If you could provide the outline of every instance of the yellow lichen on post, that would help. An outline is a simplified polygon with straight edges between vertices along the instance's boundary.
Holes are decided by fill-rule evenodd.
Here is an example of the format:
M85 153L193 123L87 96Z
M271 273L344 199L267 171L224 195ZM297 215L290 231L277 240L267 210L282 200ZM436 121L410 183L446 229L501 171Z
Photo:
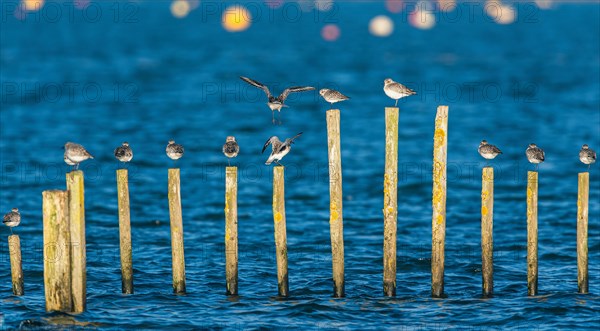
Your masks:
M432 248L431 271L431 289L432 297L444 297L444 262L446 219L446 185L448 120L448 106L438 106L435 121L433 158L433 179L432 202Z
M578 292L586 295L589 291L588 274L588 213L589 191L589 172L584 172L578 174L578 190L577 213L577 255L578 277Z
M344 266L344 250L343 227L343 205L342 182L340 129L340 111L336 109L327 110L326 116L328 137L328 148L330 187L330 232L332 256L333 292L334 297L343 297L345 293Z
M285 209L284 171L284 166L277 166L273 168L274 173L273 182L273 204L274 226L274 233L276 249L277 272L278 278L278 290L279 296L285 297L289 296L288 269L287 246L286 224Z
M9 251L9 255L11 270L12 289L15 296L20 296L24 295L24 285L22 265L22 259L21 250L20 239L18 235L10 235L8 238Z
M384 186L384 204L383 208L384 224L383 263L383 291L385 296L396 296L396 290L397 246L397 181L398 159L398 132L399 110L397 107L385 107L386 136L385 143L385 163Z
M538 292L538 173L534 171L528 171L527 196L527 276L528 296L536 296Z
M181 294L186 293L185 265L183 236L182 213L180 189L180 169L168 169L168 196L170 215L171 244L172 246L172 265L173 287L174 293Z
M482 188L481 199L482 203L481 216L481 238L482 260L482 292L483 296L488 297L493 294L493 216L494 194L494 173L492 167L485 167L482 171Z
M128 182L128 169L120 169L116 171L117 182L119 225L120 249L120 257L122 280L122 293L127 294L134 294L133 279L132 254L131 232L130 217L130 202Z
M86 249L85 226L84 182L84 176L81 170L71 172L66 174L67 189L69 196L69 221L71 241L71 281L73 301L73 312L78 313L84 312L86 308Z
M226 277L226 290L228 295L238 295L238 226L237 203L237 167L227 167L226 170L225 207L225 243Z
M43 200L43 227L44 283L46 307L46 311L50 312L52 311L69 312L73 311L71 288L70 228L69 223L69 199L67 191L52 190L42 192Z

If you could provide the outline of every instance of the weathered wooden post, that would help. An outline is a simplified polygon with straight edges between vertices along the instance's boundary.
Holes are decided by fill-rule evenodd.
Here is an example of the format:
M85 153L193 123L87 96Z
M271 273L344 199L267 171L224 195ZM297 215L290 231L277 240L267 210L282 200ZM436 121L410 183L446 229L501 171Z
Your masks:
M42 192L43 198L43 211L44 275L44 282L46 305L46 311L52 311L71 312L73 309L71 279L70 237L69 214L69 199L67 191L51 190Z
M386 134L385 161L384 188L384 204L383 208L384 222L383 265L383 291L385 296L396 296L397 244L397 180L398 158L398 132L399 108L395 107L385 107Z
M588 276L588 211L589 189L589 172L583 172L578 174L578 190L577 213L577 254L578 276L578 292L586 295L589 291Z
M120 257L122 280L122 293L127 294L134 294L133 279L132 254L131 232L130 217L130 205L128 181L128 169L118 169L116 173L117 180L117 184L119 219L120 253Z
M333 291L335 297L344 297L345 293L344 266L344 250L343 227L343 205L342 182L341 155L340 130L340 111L336 109L327 110L326 117L327 122L328 142L329 172L330 180L330 231L332 255Z
M237 167L230 167L232 166L226 168L225 208L225 243L226 277L226 295L238 295L238 225L237 202Z
M181 294L186 293L185 267L183 235L182 214L180 188L180 169L176 168L173 168L168 170L168 195L170 215L171 242L172 246L172 261L173 287L174 293Z
M70 172L66 175L67 189L69 200L69 216L71 261L71 280L73 308L73 313L81 313L85 311L86 307L86 248L85 225L84 183L84 179L83 172L79 170Z
M528 171L527 198L527 236L528 240L527 245L527 274L528 296L536 296L538 292L538 173L535 171Z
M494 194L494 173L492 167L484 167L482 171L482 189L481 198L482 202L481 213L481 238L482 260L482 293L484 297L490 297L493 293L493 216Z
M432 211L432 249L431 272L432 281L431 286L432 297L444 297L444 264L445 242L446 220L446 189L447 149L448 121L448 106L438 106L435 121L434 146L433 153L433 170Z
M13 234L8 237L9 255L11 270L12 289L15 296L20 296L24 295L24 284L22 266L22 260L20 240L19 236Z
M286 226L285 205L284 176L284 166L274 166L273 191L273 203L274 233L276 248L277 274L278 276L278 290L279 296L285 297L289 296L288 269L287 244Z

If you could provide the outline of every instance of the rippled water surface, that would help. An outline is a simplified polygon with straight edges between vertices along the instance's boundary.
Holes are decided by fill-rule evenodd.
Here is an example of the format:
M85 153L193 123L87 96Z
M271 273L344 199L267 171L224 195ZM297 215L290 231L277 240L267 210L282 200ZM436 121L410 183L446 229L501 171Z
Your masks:
M6 244L0 245L0 329L74 328L123 329L403 329L594 329L600 326L600 178L598 165L591 169L589 220L590 295L577 295L576 232L577 173L584 170L576 155L583 142L600 150L600 17L598 4L559 5L549 11L521 5L516 23L497 25L465 3L457 17L445 16L429 31L409 27L406 13L392 15L396 29L389 38L376 38L368 33L369 18L386 12L383 3L337 3L328 15L305 12L294 20L257 2L251 7L256 21L247 31L236 34L224 32L212 7L201 7L179 21L169 14L169 2L135 2L134 21L124 19L129 12L106 1L96 22L65 14L53 23L41 16L19 21L3 9L0 56L2 87L0 151L2 167L0 202L2 213L15 206L22 210L23 222L16 230L22 241L26 296L12 297ZM61 146L68 140L84 144L96 158L84 164L86 187L88 309L78 317L44 312L41 191L65 186ZM273 126L262 92L239 81L240 74L271 84L276 93L288 84L337 87L352 98L341 104L346 298L332 299L325 105L316 92L292 95L282 114L283 126ZM382 297L384 107L392 105L381 89L383 79L390 75L420 93L400 103L398 212L398 297ZM445 299L430 299L431 193L431 157L435 108L440 104L449 104L448 182ZM304 131L285 161L290 298L278 298L274 255L271 169L263 164L262 145L270 135L288 136ZM234 162L239 168L239 298L225 297L223 240L224 234L224 158L219 150L227 135L237 136L242 152ZM475 150L481 138L498 145L505 153L492 163L496 171L494 217L495 297L481 298L480 221L480 170L484 163ZM172 295L170 243L166 169L171 166L163 151L170 137L185 145L186 154L180 161L188 295ZM113 148L127 140L136 153L130 168L130 184L135 295L121 295L117 207ZM531 169L523 154L530 141L546 149L547 160L539 169L539 297L526 297L526 170ZM327 23L338 24L342 34L336 42L322 41L319 30Z

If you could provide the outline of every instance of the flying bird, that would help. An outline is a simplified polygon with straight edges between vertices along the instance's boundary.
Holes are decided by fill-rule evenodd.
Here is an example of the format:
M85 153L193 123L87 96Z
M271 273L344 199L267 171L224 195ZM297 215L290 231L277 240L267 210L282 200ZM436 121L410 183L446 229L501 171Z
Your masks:
M499 154L502 154L502 152L499 148L494 145L490 144L485 140L482 140L478 148L478 151L481 156L486 159L489 160L496 158Z
M269 138L266 142L263 147L262 152L263 153L269 145L272 145L272 151L269 157L265 163L266 165L270 165L274 161L277 165L281 165L279 162L284 156L288 154L295 139L296 139L302 135L302 132L301 132L291 138L288 138L283 142L280 141L277 136L273 136Z
M182 145L178 144L176 144L174 140L169 140L169 142L166 148L166 152L167 156L173 160L174 160L174 162L182 157L184 153L184 149Z
M589 171L591 164L595 163L596 159L596 153L594 150L590 149L588 145L584 144L581 149L579 153L579 157L581 162L587 165L588 165L588 171Z
M80 163L84 161L89 159L93 159L93 156L81 145L71 142L67 142L64 146L64 160L68 165L75 166L75 170L77 170Z
M222 148L223 153L228 159L228 163L231 167L230 162L231 158L233 158L237 156L239 152L239 146L234 136L227 136L226 141Z
M121 146L117 147L114 151L114 155L116 159L123 163L126 163L131 161L133 157L133 152L128 142L123 142Z
M3 220L3 224L7 226L11 229L11 234L12 236L13 232L12 228L17 226L20 224L21 220L21 216L19 212L18 208L13 208L10 212L4 215Z
M526 151L526 155L530 163L535 164L535 169L537 172L538 166L539 164L545 161L545 154L543 149L539 148L536 144L532 143L530 143Z
M272 111L272 123L275 124L274 110L276 110L280 113L282 107L288 107L284 103L290 92L291 93L300 92L314 90L314 87L306 86L299 86L286 88L280 95L276 97L272 95L268 87L263 84L259 82L243 76L240 76L241 79L251 85L263 90L267 96L268 100L267 104ZM279 124L281 124L281 120L279 120Z
M338 91L331 89L324 88L319 91L319 93L323 98L326 101L330 103L333 108L333 103L344 101L349 99L349 98Z
M410 96L416 94L415 91L401 84L394 81L390 78L386 78L384 81L384 91L387 96L391 98L396 100L395 107L396 107L399 99L405 97Z

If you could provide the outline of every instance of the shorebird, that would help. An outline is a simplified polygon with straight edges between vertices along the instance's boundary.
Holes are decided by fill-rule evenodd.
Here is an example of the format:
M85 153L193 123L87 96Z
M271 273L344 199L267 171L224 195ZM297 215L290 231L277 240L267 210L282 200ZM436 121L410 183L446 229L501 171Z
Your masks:
M415 91L401 84L394 81L390 78L386 78L384 81L384 91L387 96L391 98L396 100L395 107L396 107L399 99L405 97L416 94Z
M67 142L64 146L64 161L69 165L75 165L75 170L77 170L79 163L89 159L93 159L93 156L81 145L71 142Z
M12 228L17 226L20 224L21 220L21 216L18 210L18 208L13 208L10 212L4 215L3 220L3 224L7 226L11 229L11 234L12 236L13 232Z
M238 155L239 151L239 146L234 136L227 136L226 141L222 148L223 153L228 159L228 164L230 167L230 160Z
M288 138L283 142L280 141L277 136L273 136L269 138L266 142L263 147L262 152L263 153L270 143L272 146L272 151L268 159L264 164L269 165L274 161L277 165L281 165L279 162L284 156L288 154L291 148L291 144L293 144L295 139L296 139L303 134L301 132L291 138Z
M535 164L535 171L539 170L538 169L538 165L543 162L544 162L545 158L545 154L543 149L539 148L536 144L532 143L530 143L526 151L526 155L530 163Z
M276 110L280 113L282 107L287 107L284 103L289 93L300 92L314 90L314 87L306 86L299 86L286 88L280 95L276 97L271 94L268 87L263 84L259 82L243 76L240 76L241 79L251 85L263 90L267 96L268 100L267 104L272 111L272 123L275 124L274 110ZM280 125L282 120L279 120ZM279 114L280 119L282 118Z
M173 160L174 160L174 162L182 157L184 153L184 149L182 145L178 144L176 144L174 140L169 140L169 142L166 148L166 152L167 156Z
M595 163L596 159L596 153L594 150L590 149L588 145L584 144L581 149L579 153L579 158L581 162L587 165L588 165L588 171L589 171L591 164Z
M497 147L494 145L489 144L486 140L482 140L478 148L478 151L481 156L487 160L490 160L495 158L500 154L502 154L501 150Z
M114 155L116 159L123 163L126 163L131 161L133 157L133 152L128 142L123 142L121 146L117 147L114 151Z
M331 89L324 88L319 91L319 93L323 98L326 101L330 103L333 108L333 103L348 100L349 98L338 91Z

